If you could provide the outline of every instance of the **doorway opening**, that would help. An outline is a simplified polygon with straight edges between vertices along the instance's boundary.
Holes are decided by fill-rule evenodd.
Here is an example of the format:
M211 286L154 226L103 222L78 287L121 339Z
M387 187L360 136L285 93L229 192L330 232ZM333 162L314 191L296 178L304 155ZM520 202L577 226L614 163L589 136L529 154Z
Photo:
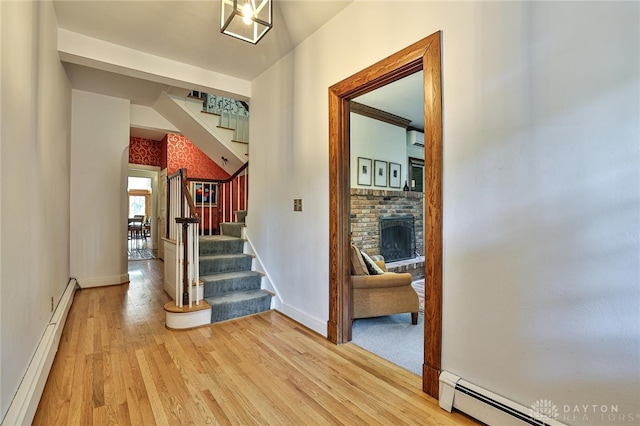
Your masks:
M424 170L425 215L424 220L425 283L424 360L422 371L423 391L434 397L438 398L438 381L441 365L442 325L442 100L441 77L441 33L437 32L422 40L338 83L329 88L329 102L330 204L329 274L330 278L329 319L327 329L328 340L338 344L350 341L352 321L351 308L350 245L350 186L351 178L349 121L350 105L352 99L421 70L423 74L425 133L424 138L425 151Z
M130 164L127 181L127 215L128 221L127 250L128 260L144 260L157 258L158 235L157 226L158 172L157 167L137 165L133 168Z
M150 218L151 210L151 205L152 183L151 178L141 177L128 177L128 195L129 205L128 216L131 218L137 215L142 215L146 218Z

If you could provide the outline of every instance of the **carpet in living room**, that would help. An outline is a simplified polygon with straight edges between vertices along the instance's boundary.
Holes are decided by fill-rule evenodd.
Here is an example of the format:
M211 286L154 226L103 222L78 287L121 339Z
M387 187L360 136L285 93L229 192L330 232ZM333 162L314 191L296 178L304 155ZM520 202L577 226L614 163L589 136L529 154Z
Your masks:
M425 299L424 278L411 282L418 295L419 303L419 313L418 325L411 325L411 317L409 313L372 318L356 319L353 324L352 333L352 342L357 345L381 357L418 375L422 375L424 331L424 303Z
M353 321L352 336L352 343L357 345L385 359L418 375L422 375L422 368L424 353L424 314L420 313L418 317L418 325L411 325L411 313L405 313L379 317L358 319Z

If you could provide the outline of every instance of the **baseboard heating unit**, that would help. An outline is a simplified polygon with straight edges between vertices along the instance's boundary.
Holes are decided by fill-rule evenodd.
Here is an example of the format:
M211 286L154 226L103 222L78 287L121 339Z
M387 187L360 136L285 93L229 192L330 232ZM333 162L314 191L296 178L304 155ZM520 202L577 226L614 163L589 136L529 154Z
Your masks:
M439 377L439 406L450 413L454 408L489 425L512 426L532 425L537 426L564 426L555 419L553 413L541 413L536 411L531 407L526 407L495 394L487 390L468 382L449 372L443 371Z

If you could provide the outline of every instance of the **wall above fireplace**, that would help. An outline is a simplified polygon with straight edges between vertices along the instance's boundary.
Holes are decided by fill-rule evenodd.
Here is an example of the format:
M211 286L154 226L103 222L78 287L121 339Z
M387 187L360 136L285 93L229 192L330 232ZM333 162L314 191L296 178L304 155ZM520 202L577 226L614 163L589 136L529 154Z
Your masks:
M424 255L423 224L424 194L420 192L411 192L353 188L351 188L351 228L353 244L370 255L380 255L380 218L413 216L415 225L415 250L419 256Z

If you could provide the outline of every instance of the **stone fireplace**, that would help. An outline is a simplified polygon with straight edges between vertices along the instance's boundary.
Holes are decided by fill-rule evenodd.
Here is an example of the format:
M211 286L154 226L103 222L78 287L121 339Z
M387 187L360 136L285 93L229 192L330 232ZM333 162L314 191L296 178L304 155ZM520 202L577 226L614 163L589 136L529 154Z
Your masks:
M384 255L386 261L391 262L381 251L381 218L384 223L387 219L410 218L413 222L410 253L408 257L413 258L424 255L423 230L423 208L424 193L418 192L351 188L351 232L352 242L358 247L370 255Z

